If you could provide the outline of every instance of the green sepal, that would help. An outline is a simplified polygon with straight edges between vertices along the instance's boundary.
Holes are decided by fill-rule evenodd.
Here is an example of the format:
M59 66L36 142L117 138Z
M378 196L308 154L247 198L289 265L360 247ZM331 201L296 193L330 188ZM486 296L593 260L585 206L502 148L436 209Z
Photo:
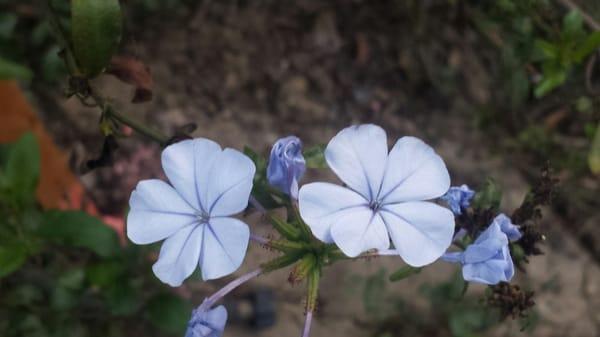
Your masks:
M266 245L271 248L287 253L291 253L305 251L309 248L305 243L285 240L270 240Z
M286 267L291 265L296 262L302 257L303 253L300 251L296 251L294 252L290 252L276 258L261 265L262 270L266 273Z
M287 239L294 241L298 240L300 237L300 230L282 219L272 214L269 214L270 221L273 226L278 232L281 235Z
M320 269L315 268L310 271L308 278L308 286L307 303L306 312L314 312L316 308L317 304L318 296L319 284L321 273Z
M290 282L295 283L299 282L306 278L314 269L317 269L317 260L314 254L305 254L302 258L294 268L290 274L289 279Z

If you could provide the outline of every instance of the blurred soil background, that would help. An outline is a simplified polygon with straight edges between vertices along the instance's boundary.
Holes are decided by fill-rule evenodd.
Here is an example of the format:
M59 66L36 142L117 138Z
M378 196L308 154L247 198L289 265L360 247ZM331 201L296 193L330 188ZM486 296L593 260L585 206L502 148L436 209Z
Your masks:
M565 83L537 98L533 87L543 71L537 62L522 55L542 29L558 31L568 8L560 2L516 1L370 1L352 0L244 1L150 2L126 1L127 19L121 54L135 57L149 67L154 81L152 101L141 104L130 104L134 88L106 75L93 83L123 111L170 135L189 122L198 126L193 136L211 138L226 146L242 149L245 144L267 157L274 140L294 133L308 146L325 143L342 128L355 123L377 123L387 130L390 144L403 135L415 135L433 146L447 162L454 185L481 186L490 176L504 189L502 209L509 213L518 206L548 160L560 183L552 205L544 210L543 224L547 239L541 256L534 257L526 272L517 271L517 280L536 292L533 318L523 334L544 337L600 336L600 223L599 180L586 165L591 139L589 129L597 126L600 114L600 77L592 60L573 69ZM474 336L456 328L456 314L436 306L420 285L451 280L457 268L440 262L420 274L398 283L382 282L402 263L395 257L339 263L324 272L321 299L312 336ZM57 82L34 81L25 87L54 141L71 157L71 164L102 214L120 217L125 213L130 193L139 179L164 177L160 165L160 147L140 137L120 138L111 165L86 172L81 163L99 156L104 141L98 127L98 109L83 107L77 99L66 99L61 91L67 85L62 79ZM224 336L298 336L303 320L304 285L288 285L286 271L258 278L241 289L227 302L234 314ZM275 322L247 324L248 298L259 295L273 298L276 313ZM210 283L188 282L180 292L195 303L231 278ZM486 336L516 336L524 322L510 319L505 323L476 334ZM239 275L275 254L253 244ZM600 22L600 4L593 0L578 2L589 16ZM257 215L251 215L251 229L267 235L270 227ZM311 170L303 180L336 179L330 174ZM474 298L483 293L484 287L472 286L468 294Z

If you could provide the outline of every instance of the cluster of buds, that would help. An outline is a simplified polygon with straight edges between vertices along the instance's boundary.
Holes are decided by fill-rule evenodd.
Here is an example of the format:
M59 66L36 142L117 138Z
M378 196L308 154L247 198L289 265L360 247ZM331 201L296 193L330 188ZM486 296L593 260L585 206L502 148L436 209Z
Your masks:
M505 319L510 316L513 319L526 317L528 309L532 308L535 304L533 299L534 293L533 291L523 291L519 285L512 285L506 282L502 282L496 285L490 286L491 292L486 298L486 302L490 307L494 307L500 310L501 319Z

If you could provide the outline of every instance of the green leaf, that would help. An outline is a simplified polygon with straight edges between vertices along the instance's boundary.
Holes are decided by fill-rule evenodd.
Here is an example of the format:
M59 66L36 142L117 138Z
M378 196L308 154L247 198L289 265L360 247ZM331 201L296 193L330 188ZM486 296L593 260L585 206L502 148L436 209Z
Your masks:
M18 21L18 16L14 13L0 13L0 38L4 39L8 39L12 37L13 33Z
M28 251L25 245L18 242L14 242L10 244L3 244L0 248L0 278L4 277L19 269L25 262L28 256Z
M534 91L535 96L538 98L542 97L548 93L561 85L566 81L567 75L567 71L563 69L556 69L548 73L544 72L543 78L537 85Z
M23 201L32 199L37 185L40 169L39 147L35 136L31 133L26 133L15 143L10 146L10 150L8 154L5 166L5 170L3 180L3 187L7 189L14 200Z
M106 225L100 220L81 211L48 211L43 216L42 225L39 230L39 234L43 237L51 241L61 244L84 248L88 249L103 257L107 257L113 255L118 252L120 248L117 235L115 231Z
M108 287L118 282L118 278L123 274L125 270L123 264L118 261L112 260L110 261L103 261L99 263L95 264L91 266L86 269L86 276L90 283L95 286L103 288Z
M83 74L89 77L94 77L104 70L118 46L121 37L122 23L122 15L119 0L71 0L71 30L73 50L78 65Z
M559 54L559 48L555 45L552 43L545 40L540 39L536 39L534 43L535 49L543 55L544 59L554 59L558 58Z
M596 175L600 174L600 122L599 125L596 129L595 135L591 145L590 151L588 157L588 161L590 169Z
M596 31L588 35L582 44L578 46L575 50L573 54L573 58L575 62L579 63L584 60L587 56L591 54L595 51L600 47L600 31Z
M84 270L80 268L75 268L65 272L59 277L57 281L58 285L67 289L75 290L80 289L83 285L85 274Z
M153 297L147 304L147 313L149 321L161 330L167 333L182 335L185 331L188 320L189 320L192 308L191 305L179 297L169 293L162 293Z
M563 19L563 23L562 34L564 39L567 40L575 38L580 35L584 33L583 26L583 18L580 13L576 10L571 10Z
M306 161L307 167L312 168L328 168L324 155L325 145L316 145L305 150L303 154Z
M14 62L10 60L0 57L0 80L15 80L13 79L21 80L30 80L33 75L30 69L20 64Z
M493 179L489 178L481 188L477 192L473 200L473 208L484 209L499 209L502 196L502 192L499 186Z
M113 315L124 316L130 315L137 311L140 306L139 299L139 295L136 290L125 279L120 282L115 283L106 291L107 301L110 311Z

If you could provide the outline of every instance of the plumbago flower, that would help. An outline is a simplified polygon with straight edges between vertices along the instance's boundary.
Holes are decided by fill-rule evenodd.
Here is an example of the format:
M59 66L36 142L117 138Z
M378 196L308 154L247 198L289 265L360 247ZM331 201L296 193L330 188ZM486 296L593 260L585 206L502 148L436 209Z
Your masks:
M213 309L208 309L201 305L198 309L194 309L185 334L185 337L221 337L225 327L228 316L226 309L223 305L221 305Z
M127 218L127 234L130 240L138 244L147 244L166 239L161 248L158 260L153 266L154 273L162 281L172 286L178 286L200 265L202 279L207 280L214 279L230 274L239 267L245 255L249 240L249 228L245 223L231 216L244 210L247 206L256 166L248 157L237 151L229 148L222 150L218 144L210 140L200 138L192 140L186 140L169 146L162 152L162 165L171 185L156 179L140 181L130 197L130 211Z
M464 252L454 252L443 254L442 259L448 262L459 263L463 265L462 271L464 280L492 285L503 281L507 282L511 280L514 274L514 265L510 253L508 244L509 242L507 235L503 232L498 222L494 220L488 228L480 234L473 244L467 246Z
M507 236L510 241L517 241L522 237L522 233L520 231L519 226L513 224L510 218L502 213L494 218L493 222L498 223L501 229Z
M475 196L475 191L471 190L467 185L464 184L459 187L453 186L440 198L445 201L455 215L461 215L463 209L467 209L470 205L470 200Z
M370 249L385 250L390 247L390 237L396 251L407 264L418 267L431 263L440 257L450 245L454 232L454 216L450 210L431 202L424 201L442 196L450 186L449 174L441 157L428 145L415 137L401 137L389 153L385 131L379 126L367 124L343 129L330 141L325 151L325 157L329 166L348 187L320 182L303 185L299 193L299 208L301 216L317 238L326 243L335 243L348 257L354 257Z
M267 169L267 176L269 183L296 200L298 196L298 183L306 171L306 165L305 160L302 154L302 142L297 136L289 136L279 139L273 146L270 156L269 163Z

